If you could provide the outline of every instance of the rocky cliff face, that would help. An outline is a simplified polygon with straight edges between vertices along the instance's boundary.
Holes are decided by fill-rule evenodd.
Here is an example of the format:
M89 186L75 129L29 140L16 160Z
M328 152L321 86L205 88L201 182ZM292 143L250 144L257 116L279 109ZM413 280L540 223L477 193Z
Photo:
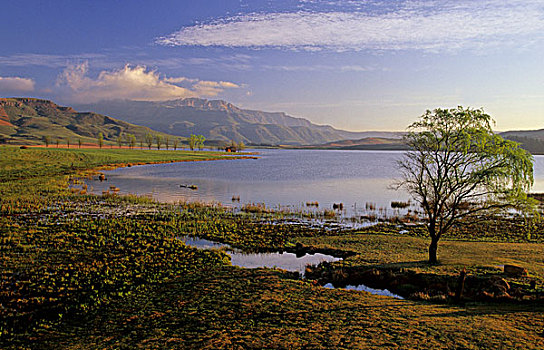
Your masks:
M159 102L130 101L126 100L104 101L92 104L76 106L79 109L93 111L176 135L187 137L193 134L201 134L209 139L242 141L247 144L272 144L303 145L320 144L345 139L359 139L372 136L398 138L398 133L383 133L351 132L335 129L330 126L316 125L303 118L295 118L281 112L267 112L243 109L225 101L193 98Z

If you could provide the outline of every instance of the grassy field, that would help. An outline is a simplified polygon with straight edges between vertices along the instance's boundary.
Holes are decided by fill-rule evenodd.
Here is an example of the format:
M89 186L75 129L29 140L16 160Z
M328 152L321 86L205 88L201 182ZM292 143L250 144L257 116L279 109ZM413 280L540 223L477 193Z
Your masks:
M205 152L167 152L105 149L101 150L23 149L4 147L0 150L0 348L50 349L186 348L203 349L230 348L390 349L479 349L544 349L544 306L540 303L470 303L463 306L393 299L340 289L325 289L310 281L296 279L291 273L265 269L247 270L230 266L228 255L221 251L200 251L184 245L178 237L185 235L204 237L249 250L291 246L298 242L315 246L349 250L358 253L342 263L352 266L403 265L418 270L440 274L455 274L466 265L471 273L496 269L496 265L512 262L528 267L531 274L539 278L543 277L542 245L538 238L521 235L517 243L456 240L442 242L439 249L441 265L430 267L425 264L427 240L423 237L392 234L391 229L341 234L284 224L264 224L253 215L236 215L221 208L212 208L196 204L170 205L155 203L146 198L77 194L67 190L67 184L77 179L76 172L105 165L214 159L220 154ZM522 243L522 236L531 243Z
M481 271L489 271L502 272L501 265L512 264L526 267L530 274L544 280L544 243L512 243L492 242L445 240L439 243L440 265L428 265L427 258L428 241L419 237L364 232L359 234L319 237L298 237L296 241L321 248L345 249L356 252L355 256L349 258L345 263L360 266L411 267L420 271L445 274L458 274L461 269L466 268L474 273Z

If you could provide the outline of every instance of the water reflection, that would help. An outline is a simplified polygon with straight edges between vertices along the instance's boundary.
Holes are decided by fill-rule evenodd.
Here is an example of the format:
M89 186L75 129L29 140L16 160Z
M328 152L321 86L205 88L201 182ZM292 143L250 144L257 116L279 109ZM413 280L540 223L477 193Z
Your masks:
M396 152L320 151L288 150L263 150L260 159L233 160L201 162L172 163L123 168L107 172L108 182L93 181L89 184L95 193L100 193L112 185L120 188L122 193L145 194L164 202L191 201L217 202L234 207L249 203L264 203L267 207L311 211L315 209L306 207L306 202L318 202L318 210L331 209L334 203L343 203L346 212L350 216L361 214L368 203L376 207L390 208L390 202L394 200L407 201L408 194L392 190L388 188L396 174L396 162L403 153ZM195 185L199 188L195 191L179 185ZM233 196L241 198L239 202L232 202Z
M381 216L393 216L399 213L390 207L391 201L406 201L410 198L407 193L390 189L391 184L398 174L396 165L403 153L399 152L305 150L259 150L262 158L256 159L209 161L159 164L117 169L106 173L108 180L102 183L96 180L87 183L94 193L105 191L112 185L120 188L122 193L130 193L142 195L150 195L163 202L191 201L218 202L227 206L238 207L250 203L264 203L268 208L312 212L317 208L305 206L307 202L318 202L317 210L331 209L334 203L344 203L344 216L353 217L365 215L369 205L379 211ZM544 156L535 156L535 182L532 192L544 192ZM197 190L180 187L180 185L197 185ZM233 197L239 197L240 201L232 202Z
M349 285L345 286L344 289L348 290L365 291L375 295L380 295L387 296L399 299L405 299L401 296L393 293L386 289L377 289L371 288L365 285L362 284L357 286ZM324 288L329 288L331 289L336 288L330 283L323 285Z
M204 239L192 237L183 237L182 239L186 245L202 249L225 249L226 253L230 255L232 265L245 268L277 268L293 272L299 272L303 277L306 265L316 265L322 262L333 262L342 260L343 259L328 255L317 253L312 255L308 254L298 257L293 253L282 252L262 253L246 253L232 248L228 245L219 243Z
M306 253L303 257L298 257L293 253L280 252L266 253L247 253L231 248L228 244L217 243L209 240L193 237L183 237L182 240L189 246L195 247L199 249L225 249L225 252L230 255L232 265L244 268L277 268L293 272L299 272L303 277L306 265L317 265L322 262L333 262L342 260L343 259L319 253L311 255ZM404 298L391 292L386 289L375 289L363 285L353 286L349 285L344 288L350 290L365 291L377 295L381 295L388 296L400 299ZM330 283L322 286L326 288L333 288L335 287Z

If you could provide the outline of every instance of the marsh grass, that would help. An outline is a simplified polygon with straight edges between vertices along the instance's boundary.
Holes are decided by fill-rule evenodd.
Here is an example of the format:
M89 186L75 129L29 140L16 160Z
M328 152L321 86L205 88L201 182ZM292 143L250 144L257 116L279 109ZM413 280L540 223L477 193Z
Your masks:
M228 208L197 203L160 204L147 197L115 195L98 196L69 190L71 186L82 186L78 176L97 176L78 172L104 165L171 161L208 159L211 154L105 149L100 150L18 149L2 147L0 163L0 347L5 349L38 348L115 349L120 348L193 348L204 349L227 348L406 348L415 347L432 349L449 348L513 348L542 349L543 345L544 310L541 305L470 305L463 307L395 300L362 292L324 289L308 281L293 280L290 274L265 269L245 270L229 266L228 258L223 251L200 251L186 246L178 237L191 236L206 238L250 251L268 251L302 242L308 245L356 250L358 255L346 259L344 263L354 265L399 264L409 268L428 270L421 262L427 244L420 227L411 227L407 236L397 234L404 227L383 224L364 231L331 231L273 222L284 213L236 213ZM456 273L464 264L473 273L490 270L494 263L507 262L531 265L530 274L543 276L541 243L495 243L462 241L472 233L459 230L457 241L444 241L443 265L435 267L437 273ZM542 242L537 223L530 240L523 232L512 235L523 242ZM525 223L502 225L500 237L508 237L509 229Z

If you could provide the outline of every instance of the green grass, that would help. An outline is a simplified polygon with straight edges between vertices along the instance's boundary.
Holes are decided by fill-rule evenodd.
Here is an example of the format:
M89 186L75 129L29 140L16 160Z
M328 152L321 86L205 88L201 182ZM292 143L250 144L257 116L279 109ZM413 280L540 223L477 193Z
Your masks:
M305 237L297 238L298 242L323 248L344 249L353 251L358 254L347 259L346 263L352 266L408 267L421 271L452 275L458 274L461 269L465 268L476 273L478 270L500 271L499 265L510 264L525 266L533 276L544 279L544 244L538 243L505 243L470 241L455 241L444 239L439 242L439 256L440 264L433 266L427 263L428 256L427 252L429 241L423 238L388 234L370 234L366 233L324 237Z
M371 295L367 293L342 290L330 290L304 282L293 280L281 273L267 270L246 270L230 267L195 273L173 282L147 288L146 291L109 304L99 313L93 313L40 340L46 347L62 346L67 349L100 349L139 348L170 349L174 348L205 349L416 349L541 349L544 343L541 332L544 326L543 306L511 305L471 305L464 307L407 301Z
M74 180L77 171L106 165L135 163L200 160L217 156L212 153L137 151L109 149L94 150L27 149L2 147L0 161L0 348L63 349L176 348L212 349L219 348L319 348L379 348L474 349L507 348L540 349L544 347L544 306L540 304L472 304L464 306L398 300L354 291L324 289L311 282L293 279L293 275L268 269L246 270L230 266L222 251L201 251L185 246L178 236L189 235L209 238L249 250L264 250L300 242L310 245L346 249L358 252L345 263L362 266L417 263L415 268L428 271L424 263L427 241L424 237L407 237L393 234L329 233L293 225L260 224L252 214L235 215L222 209L190 204L181 206L161 204L135 197L76 195L66 189L70 177ZM442 263L433 273L453 273L463 266L492 266L498 262L515 262L528 266L531 273L542 277L542 244L471 242L457 240L441 242L439 253Z
M153 163L183 161L192 161L221 159L225 157L225 152L162 151L150 150L135 150L114 148L92 149L33 148L29 149L22 149L3 145L0 149L0 181L5 181L44 176L51 176L75 173L75 170L81 170L110 165L117 165L121 166L132 163Z

